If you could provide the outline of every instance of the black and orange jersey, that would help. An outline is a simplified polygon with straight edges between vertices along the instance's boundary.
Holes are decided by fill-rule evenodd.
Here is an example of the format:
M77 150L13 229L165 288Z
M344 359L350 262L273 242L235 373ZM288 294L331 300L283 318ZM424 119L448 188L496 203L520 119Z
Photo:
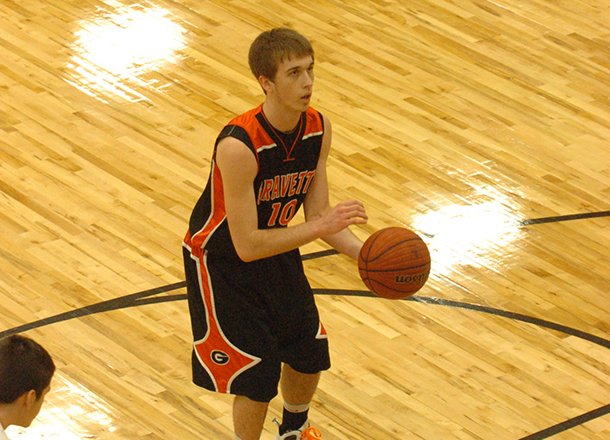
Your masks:
M258 226L262 229L287 226L302 204L314 178L320 154L324 130L323 117L319 112L311 108L302 114L295 130L289 134L279 132L267 121L260 105L230 121L223 129L216 140L208 182L191 215L188 230L184 242L194 256L201 256L204 250L228 257L238 258L232 242L226 218L222 178L215 159L217 146L221 139L231 136L241 141L254 153L258 166L258 172L253 183L258 215Z

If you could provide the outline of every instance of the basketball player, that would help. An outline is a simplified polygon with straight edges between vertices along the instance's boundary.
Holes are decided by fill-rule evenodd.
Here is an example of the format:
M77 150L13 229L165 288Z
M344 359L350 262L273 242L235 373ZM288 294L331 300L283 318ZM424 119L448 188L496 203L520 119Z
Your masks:
M212 391L234 394L233 415L235 434L239 440L259 439L270 400L277 395L279 382L284 402L283 416L277 439L321 439L318 429L309 426L308 410L322 371L330 367L327 335L320 321L311 288L304 274L299 247L320 237L339 251L355 259L363 243L346 228L351 225L367 223L364 206L356 200L344 201L331 208L329 204L326 164L331 142L331 126L328 119L309 106L314 82L314 50L306 38L291 29L277 28L262 33L252 43L249 53L250 68L265 93L265 100L261 105L231 120L217 137L208 182L192 213L183 249L194 344L192 358L193 382ZM300 205L304 206L305 222L288 226Z
M13 335L0 340L0 440L8 440L4 430L10 425L15 425L26 427L30 425L39 412L46 396L50 389L50 383L55 370L55 366L48 352L41 346L31 339L18 335Z

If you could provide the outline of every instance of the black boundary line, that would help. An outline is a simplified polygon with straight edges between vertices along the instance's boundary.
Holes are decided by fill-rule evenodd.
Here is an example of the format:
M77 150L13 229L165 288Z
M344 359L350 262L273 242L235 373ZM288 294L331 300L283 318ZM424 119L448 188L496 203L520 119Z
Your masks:
M111 300L105 301L54 316L0 332L0 338L13 334L71 319L109 311L145 305L183 300L187 299L187 294L176 294L158 297L151 296L186 287L185 281L165 286L140 292ZM597 336L549 321L521 314L484 306L431 297L413 296L403 300L435 305L459 308L481 312L533 324L537 326L544 327L563 333L581 338L610 349L610 341ZM610 404L596 409L524 437L518 440L542 440L610 413ZM314 294L368 297L377 298L371 291L363 291L332 289L314 289Z
M0 338L40 327L67 320L104 312L150 304L176 301L188 299L186 294L177 294L150 298L154 295L186 287L185 281L166 286L140 292L87 306L36 321L0 332ZM476 311L519 321L550 329L591 342L597 345L610 349L610 340L556 323L539 318L486 306L432 297L416 296L403 299L407 301L458 308ZM368 291L333 289L312 289L316 295L354 296L377 298L374 294Z
M333 255L338 254L338 251L337 251L333 249L329 249L331 250L326 250L302 255L302 260L305 261L307 260L321 258L321 257Z
M140 305L136 302L143 298L181 288L186 286L186 282L180 282L143 291L117 298L93 304L39 320L25 324L6 330L0 332L0 338L55 323L85 316L97 313Z
M429 297L414 296L408 299L421 303L434 304L477 311L529 323L583 339L601 346L610 349L610 340L599 337L595 335L556 323L539 318L532 317L527 315L475 304L465 303L457 301Z
M542 440L569 429L610 413L610 404L609 404L560 423L522 438L518 440Z
M598 211L600 212L595 212L576 214L538 218L526 220L519 222L520 225L524 226L536 224L549 223L565 221L586 219L590 218L594 218L610 216L610 211Z
M9 329L0 332L0 338L51 324L98 313L143 305L182 300L187 298L187 294L178 294L152 298L151 296L186 287L186 282L179 282L143 291L73 310ZM584 339L610 349L610 341L600 337L545 320L489 307L430 297L415 296L405 299L416 302L460 308L482 312L517 320L554 330ZM519 439L520 440L542 440L591 420L598 418L610 413L610 404L596 409ZM518 223L522 226L610 216L610 211L595 212L539 218L524 220ZM369 291L354 291L319 289L314 289L315 294L372 297L376 296ZM331 249L303 255L302 260L308 260L338 254L336 250Z

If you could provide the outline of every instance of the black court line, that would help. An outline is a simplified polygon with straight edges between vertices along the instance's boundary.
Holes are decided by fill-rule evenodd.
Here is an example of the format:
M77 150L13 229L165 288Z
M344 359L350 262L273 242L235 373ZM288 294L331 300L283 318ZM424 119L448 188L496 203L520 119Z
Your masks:
M0 338L14 334L23 332L51 324L98 313L140 305L140 300L144 301L143 304L149 303L143 298L185 287L187 282L180 282L147 290L83 307L22 325L0 332Z
M14 334L19 333L55 323L103 312L150 304L183 300L187 298L187 294L178 294L155 297L157 295L186 287L186 282L178 282L94 304L5 330L0 332L0 338ZM423 303L460 308L481 312L516 320L547 328L586 340L610 349L610 341L594 335L549 321L521 314L479 305L431 297L413 296L405 300ZM610 413L610 404L519 439L522 440L542 440L591 420L598 418ZM531 219L518 222L522 226L610 216L610 211L596 212ZM318 295L336 295L370 297L376 297L370 291L335 290L329 289L314 289L314 293ZM309 260L337 254L338 252L332 249L303 255L303 260Z
M165 286L140 292L87 306L0 332L0 338L51 324L98 313L150 304L186 300L187 294L177 294L162 296L153 296L186 287L185 281ZM432 297L414 296L404 300L408 301L466 309L520 321L547 328L586 340L610 349L610 341L594 335L559 324L530 316L489 307ZM564 431L610 413L610 404L560 423L520 439L521 440L543 440ZM341 290L336 289L314 289L315 295L335 295L369 297L376 298L374 294L369 291Z
M103 312L150 304L186 300L188 294L177 294L162 296L153 296L186 287L186 282L181 282L136 293L84 307L0 332L0 338L55 323ZM489 314L523 322L546 328L583 339L610 349L610 341L594 335L553 322L521 314L485 306L432 297L416 296L403 299L407 301L465 309ZM542 440L610 413L610 404L557 424L522 438L518 440ZM335 295L377 298L371 291L363 291L332 289L314 289L315 295Z
M551 223L574 220L579 220L592 218L605 217L610 216L610 211L601 211L597 212L592 212L586 213L557 216L538 218L526 220L519 222L520 225L525 226L530 225L547 223Z
M415 302L459 308L476 311L506 318L527 323L557 331L572 336L580 338L601 346L610 349L610 340L566 326L539 318L486 306L444 299L440 298L415 295L404 300ZM350 296L375 297L374 294L368 291L357 291L322 289L313 289L316 294ZM391 302L396 300L387 300Z
M329 249L331 250L327 250L306 254L301 257L303 261L320 258L326 256L335 255L339 252L333 249Z
M528 323L538 326L543 327L583 339L601 346L610 349L610 340L566 326L539 318L533 317L526 315L476 304L464 303L462 302L437 298L415 296L408 299L418 302L430 304L435 304L472 310L490 314Z
M518 440L542 440L569 429L576 426L581 425L596 418L598 418L610 413L610 404L609 404L565 421L522 438Z
M157 288L143 291L110 300L97 303L19 326L0 332L0 338L14 334L23 332L55 323L90 315L109 311L151 304L183 300L187 299L187 294L178 294L156 297L152 296L187 287L185 282L180 282ZM539 318L486 306L438 298L415 295L403 300L409 301L476 311L527 323L546 328L585 340L610 349L610 340L560 324ZM316 295L355 296L377 298L374 294L369 291L361 290L325 289L312 289Z
M178 294L156 297L152 296L186 287L186 282L180 282L157 288L143 291L76 309L6 330L0 332L0 338L13 334L23 332L55 323L99 313L150 304L183 300L187 299L187 294ZM408 301L472 310L527 323L546 328L585 340L610 349L610 340L560 324L539 318L486 306L439 298L416 295L403 300ZM369 291L334 289L312 289L316 295L353 296L378 298Z

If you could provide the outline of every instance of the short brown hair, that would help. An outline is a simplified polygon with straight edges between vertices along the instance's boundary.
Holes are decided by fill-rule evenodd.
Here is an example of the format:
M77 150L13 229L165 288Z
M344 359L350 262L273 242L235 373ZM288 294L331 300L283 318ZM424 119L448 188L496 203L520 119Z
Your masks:
M288 28L275 28L261 33L253 42L250 47L248 58L250 68L252 72L257 80L261 75L273 80L277 72L278 67L281 62L292 57L303 57L309 55L314 56L314 52L311 44L309 40L295 30Z
M37 400L41 397L44 391L49 385L55 370L55 366L48 352L40 345L32 339L18 335L14 335L0 339L0 403L11 403L25 393L35 389Z

